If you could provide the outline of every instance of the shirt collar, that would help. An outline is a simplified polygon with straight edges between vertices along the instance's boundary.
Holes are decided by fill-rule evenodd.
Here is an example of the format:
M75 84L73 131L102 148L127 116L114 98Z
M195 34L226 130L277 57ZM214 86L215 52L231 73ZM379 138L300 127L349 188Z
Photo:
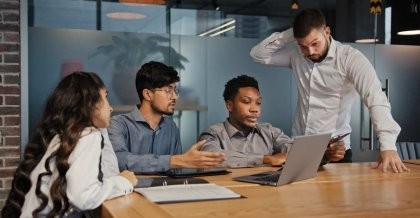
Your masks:
M327 59L333 59L335 56L337 45L337 41L332 38L334 37L330 36L330 45L328 49L328 52L325 58L325 59L329 58Z
M230 139L231 138L236 134L239 133L239 134L244 135L242 131L240 131L229 122L227 118L226 121L224 123L225 128ZM251 133L260 133L260 129L258 123L251 131Z
M134 106L131 112L131 114L133 118L136 122L141 122L147 124L149 127L149 125L142 114L140 113L139 109L140 105L135 105L137 106ZM161 126L165 124L166 123L165 120L165 116L162 116L161 120L160 121L159 126Z

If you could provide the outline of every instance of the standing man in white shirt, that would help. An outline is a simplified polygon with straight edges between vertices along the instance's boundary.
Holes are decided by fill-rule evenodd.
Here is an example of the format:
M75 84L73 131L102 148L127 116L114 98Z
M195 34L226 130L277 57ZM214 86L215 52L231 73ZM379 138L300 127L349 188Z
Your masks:
M358 93L362 98L364 103L368 108L374 128L379 138L381 152L376 167L386 172L389 166L393 172L403 172L408 170L399 158L395 144L401 128L393 119L390 110L390 105L385 95L382 91L381 84L373 67L365 56L358 50L348 45L344 45L333 39L330 33L330 29L326 24L325 18L321 11L316 9L304 9L296 16L292 28L280 33L276 32L251 49L251 57L257 62L264 64L287 67L292 69L298 91L298 99L292 131L292 135L309 135L326 132L331 132L335 135L351 132L350 122L351 106ZM343 139L346 151L342 162L351 162L350 136ZM327 159L333 152L326 150Z

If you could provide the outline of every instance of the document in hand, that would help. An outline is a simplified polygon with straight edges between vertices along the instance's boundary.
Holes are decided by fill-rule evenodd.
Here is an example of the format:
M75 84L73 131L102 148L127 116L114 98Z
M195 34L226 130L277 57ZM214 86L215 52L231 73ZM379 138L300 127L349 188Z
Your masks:
M151 201L157 203L174 203L179 202L198 201L209 200L230 199L239 198L242 196L227 188L213 183L208 183L204 184L189 184L175 185L161 186L145 188L136 188L135 191L141 194L146 198Z

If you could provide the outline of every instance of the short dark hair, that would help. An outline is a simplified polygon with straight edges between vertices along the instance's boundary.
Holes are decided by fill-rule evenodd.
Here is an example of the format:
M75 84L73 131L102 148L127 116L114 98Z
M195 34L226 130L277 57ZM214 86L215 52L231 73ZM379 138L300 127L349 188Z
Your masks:
M152 61L143 65L139 70L136 75L136 87L137 93L141 102L144 98L142 94L144 89L148 89L159 88L169 85L172 83L179 82L180 78L177 71L172 67L164 64L160 62Z
M256 88L259 92L259 88L257 80L255 78L245 75L241 75L228 81L225 85L225 89L223 93L223 96L225 101L234 99L239 90L239 88L247 87L251 87Z
M294 20L293 25L294 38L301 38L305 37L309 34L312 29L317 28L317 29L322 27L326 25L326 22L325 17L321 11L317 9L305 9L300 12L299 13Z

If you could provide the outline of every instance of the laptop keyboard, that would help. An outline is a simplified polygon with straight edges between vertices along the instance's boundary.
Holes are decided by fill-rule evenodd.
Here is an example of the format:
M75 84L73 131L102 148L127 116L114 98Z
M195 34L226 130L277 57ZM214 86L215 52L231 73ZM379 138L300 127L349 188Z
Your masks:
M263 181L272 183L276 183L278 181L280 174L270 174L272 175L262 176L264 177L255 178L255 180L259 181Z

